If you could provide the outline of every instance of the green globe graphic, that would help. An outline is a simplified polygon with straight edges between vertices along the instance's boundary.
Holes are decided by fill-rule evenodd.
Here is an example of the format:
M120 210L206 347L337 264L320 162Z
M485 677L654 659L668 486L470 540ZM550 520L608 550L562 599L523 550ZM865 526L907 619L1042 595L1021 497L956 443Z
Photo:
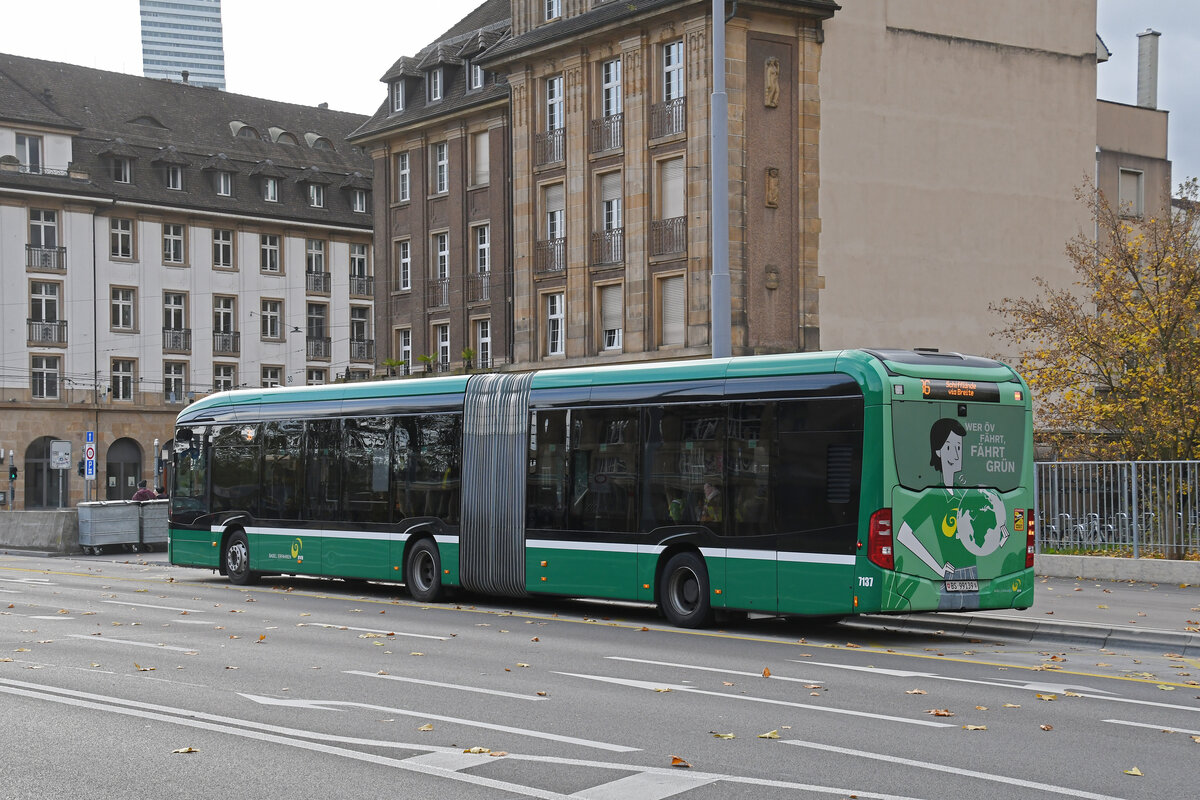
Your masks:
M977 556L987 556L1003 544L1007 537L1005 508L998 495L991 491L969 492L960 502L956 511L946 517L942 524L942 532L945 536L957 538L968 551Z

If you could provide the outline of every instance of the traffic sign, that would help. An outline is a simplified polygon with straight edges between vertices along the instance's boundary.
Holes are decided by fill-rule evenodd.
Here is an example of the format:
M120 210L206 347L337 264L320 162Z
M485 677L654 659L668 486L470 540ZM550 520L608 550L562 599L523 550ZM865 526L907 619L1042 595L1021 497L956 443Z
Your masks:
M88 434L88 443L84 446L85 469L84 480L95 480L96 476L95 461L95 454L94 433L89 431Z
M50 469L67 469L71 467L71 442L66 440L54 440L51 442L50 465Z

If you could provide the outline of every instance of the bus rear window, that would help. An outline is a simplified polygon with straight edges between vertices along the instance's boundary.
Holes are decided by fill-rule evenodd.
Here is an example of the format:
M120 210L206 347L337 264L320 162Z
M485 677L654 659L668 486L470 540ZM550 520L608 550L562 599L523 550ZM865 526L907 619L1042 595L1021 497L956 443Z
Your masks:
M1024 455L1025 411L1024 406L942 401L894 401L892 405L894 448L899 482L907 488L917 490L930 487L954 486L963 487L987 487L1009 492L1019 486ZM966 416L959 415L964 408Z

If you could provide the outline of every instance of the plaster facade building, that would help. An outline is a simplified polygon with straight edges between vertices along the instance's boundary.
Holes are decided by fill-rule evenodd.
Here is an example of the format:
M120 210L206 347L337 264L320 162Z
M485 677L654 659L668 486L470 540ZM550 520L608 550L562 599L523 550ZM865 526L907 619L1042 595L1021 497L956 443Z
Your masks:
M374 371L371 161L343 138L364 120L358 115L262 100L209 89L20 57L0 55L0 281L4 311L0 344L0 446L13 453L21 473L16 485L15 509L69 506L85 498L85 484L75 471L87 431L95 433L97 499L128 498L138 480L156 478L154 443L168 444L177 412L192 398L217 390L369 377ZM51 440L72 442L71 469L50 469Z

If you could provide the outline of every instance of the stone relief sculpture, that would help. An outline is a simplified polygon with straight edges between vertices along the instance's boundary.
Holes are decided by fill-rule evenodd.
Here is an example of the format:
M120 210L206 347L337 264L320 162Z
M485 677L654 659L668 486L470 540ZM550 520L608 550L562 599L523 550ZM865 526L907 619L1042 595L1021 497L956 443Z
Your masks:
M771 108L778 108L779 96L780 63L778 57L771 57L765 60L764 73L764 106Z

